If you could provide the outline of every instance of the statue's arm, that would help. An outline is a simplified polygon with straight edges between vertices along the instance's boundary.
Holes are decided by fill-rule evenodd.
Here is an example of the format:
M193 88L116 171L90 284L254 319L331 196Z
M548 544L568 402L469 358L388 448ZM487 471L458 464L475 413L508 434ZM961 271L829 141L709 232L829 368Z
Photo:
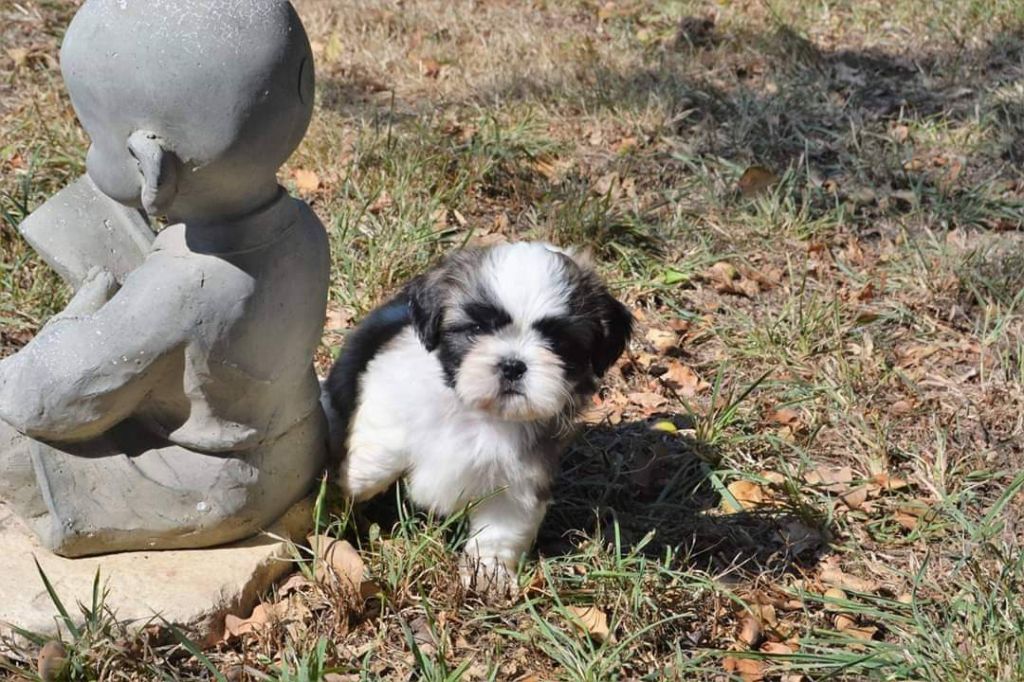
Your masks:
M123 288L106 301L117 287L109 274L91 275L66 309L47 324L23 350L0 363L0 418L30 437L56 441L84 440L98 435L129 416L163 378L178 349L182 346L190 315L183 287L175 283L175 273L161 273L162 265L151 261L129 277Z

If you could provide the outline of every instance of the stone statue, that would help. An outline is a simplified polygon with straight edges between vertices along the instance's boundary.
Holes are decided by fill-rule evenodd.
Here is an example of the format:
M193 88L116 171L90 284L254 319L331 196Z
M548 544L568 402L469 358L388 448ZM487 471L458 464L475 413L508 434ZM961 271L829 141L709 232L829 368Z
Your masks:
M300 143L310 121L314 92L313 62L307 35L287 0L86 0L68 29L61 51L62 71L76 112L91 141L84 176L44 205L22 224L23 235L76 291L71 301L22 351L0 363L0 496L33 528L45 546L66 557L130 550L203 547L237 540L264 529L309 491L326 459L326 424L312 361L324 320L329 274L329 248L324 228L309 208L278 185L275 172ZM167 227L155 232L148 219L165 217Z

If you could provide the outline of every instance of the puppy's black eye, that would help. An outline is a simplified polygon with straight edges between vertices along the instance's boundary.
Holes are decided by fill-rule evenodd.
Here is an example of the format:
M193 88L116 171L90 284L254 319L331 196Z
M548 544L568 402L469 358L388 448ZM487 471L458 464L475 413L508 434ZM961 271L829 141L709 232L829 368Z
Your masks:
M563 361L569 371L581 371L587 366L589 355L589 348L593 342L593 332L589 320L570 318L559 318L549 317L536 321L533 326L545 339L550 347Z
M446 330L449 334L473 337L481 335L487 331L484 325L473 323L467 323L450 327Z
M468 320L464 327L467 332L476 335L495 332L512 322L507 312L493 305L485 303L469 303L463 309Z

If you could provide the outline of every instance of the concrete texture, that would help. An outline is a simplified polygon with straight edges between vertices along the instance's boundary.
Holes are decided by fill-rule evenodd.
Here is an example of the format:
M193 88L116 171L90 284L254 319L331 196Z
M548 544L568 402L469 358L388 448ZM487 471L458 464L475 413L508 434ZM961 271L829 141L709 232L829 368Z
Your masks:
M65 310L49 321L23 350L0 362L0 495L49 550L68 558L127 551L205 547L239 540L267 527L308 492L327 459L327 426L312 362L325 318L330 262L326 231L311 210L277 185L276 171L302 139L312 114L314 78L310 45L294 8L284 0L214 3L198 0L85 0L65 35L60 62L71 100L91 143L86 162L87 174L27 218L21 230L39 253L77 291ZM168 225L154 237L147 220L165 216Z
M99 191L88 176L83 176L64 189L28 217L19 227L21 234L39 254L49 254L48 263L77 291L86 280L91 268L101 263L117 282L123 282L128 274L143 263L155 236L142 212L119 204Z
M197 639L210 644L222 635L225 614L248 615L260 594L291 569L289 545L264 534L242 542L216 548L154 552L134 552L79 559L66 559L47 552L28 528L4 503L0 505L0 638L13 634L11 625L46 635L56 633L57 611L47 593L32 558L37 559L68 611L76 617L81 615L76 603L90 604L93 582L97 569L109 592L106 602L120 620L142 628L157 615L192 632ZM311 526L311 504L306 500L294 506L269 532L277 536L301 539Z

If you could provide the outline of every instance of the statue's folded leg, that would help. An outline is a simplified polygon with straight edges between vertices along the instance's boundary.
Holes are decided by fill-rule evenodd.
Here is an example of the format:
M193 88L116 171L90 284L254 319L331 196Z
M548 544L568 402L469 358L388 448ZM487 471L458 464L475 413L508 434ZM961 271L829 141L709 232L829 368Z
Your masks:
M50 512L45 524L36 523L36 531L45 546L63 556L82 556L120 551L187 548L217 545L245 538L266 528L290 506L308 492L323 458L305 471L296 469L295 462L314 462L309 452L324 451L323 416L318 412L277 441L244 453L226 455L195 452L163 441L159 443L129 419L97 440L73 445L33 443L31 454L42 498Z

